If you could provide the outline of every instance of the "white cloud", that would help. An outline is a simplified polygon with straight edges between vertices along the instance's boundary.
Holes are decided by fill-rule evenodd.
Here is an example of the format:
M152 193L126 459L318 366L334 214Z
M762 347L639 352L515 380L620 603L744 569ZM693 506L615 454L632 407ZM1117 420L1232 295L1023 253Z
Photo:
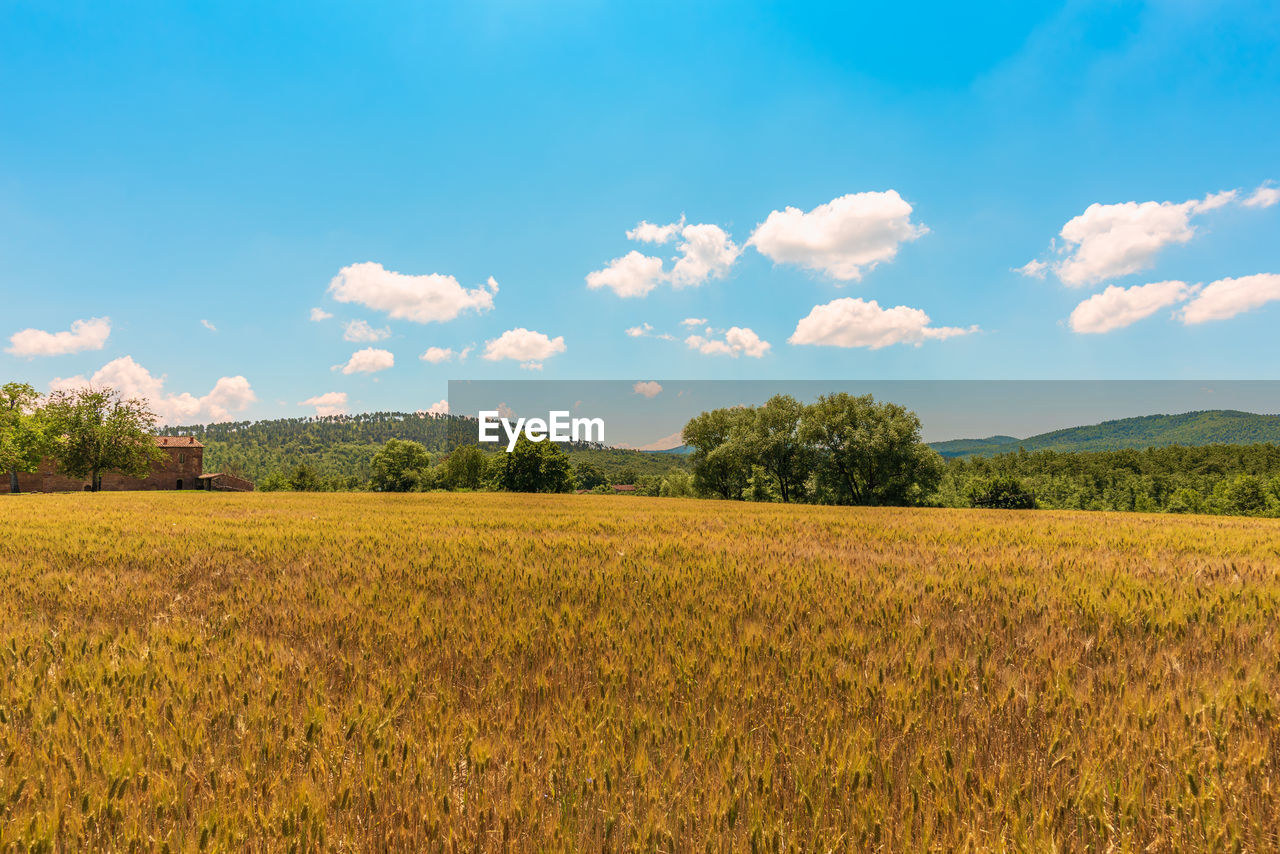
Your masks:
M762 358L771 347L770 343L761 339L753 330L734 326L726 331L723 338L711 338L698 335L690 335L684 340L688 347L708 355L728 355L735 358L743 354L755 358Z
M312 322L319 322L333 317L332 314L318 307L313 307L310 311L309 317Z
M674 288L680 288L699 285L712 278L721 278L725 276L742 250L732 242L727 233L718 226L710 224L696 224L683 227L680 232L683 242L676 247L683 254L676 261L669 277Z
M1044 279L1049 265L1046 263L1037 259L1033 259L1020 267L1014 269L1014 271L1031 278Z
M1185 300L1195 292L1195 288L1182 281L1164 281L1126 288L1111 285L1103 292L1081 302L1073 311L1069 319L1070 328L1077 333L1090 334L1103 333L1128 326L1153 314L1160 309Z
M218 379L210 393L199 399L203 409L209 413L213 421L221 421L230 420L230 413L243 411L257 399L246 377L238 375L233 377L222 377Z
M376 342L390 337L391 333L389 327L377 328L373 327L365 320L353 320L344 324L344 340L351 342Z
M443 348L432 346L427 349L419 358L424 361L434 364L445 362L452 360L455 354L452 348Z
M672 268L667 270L663 259L634 250L609 262L604 269L589 273L585 278L590 289L611 288L619 297L643 297L662 284L669 284L676 289L701 285L708 280L725 276L742 251L721 227L711 224L685 224L683 217L680 222L659 226L644 221L626 233L630 239L663 244L678 234L681 239Z
M660 226L643 220L633 229L626 232L627 238L634 241L662 244L668 242L680 232L685 223L685 218L682 216L679 222Z
M521 362L523 367L534 370L541 370L543 360L565 350L564 338L560 335L553 339L542 333L526 329L521 327L505 331L498 338L487 341L483 358L493 361L507 359Z
M111 328L109 317L72 321L69 331L61 331L54 333L32 328L25 329L15 333L10 338L10 346L5 350L16 356L28 357L62 355L91 350L102 350L109 336Z
M1213 282L1204 288L1178 313L1184 324L1191 325L1210 321L1227 319L1280 299L1280 274L1258 274L1236 278L1226 278Z
M124 356L108 363L88 378L81 376L54 379L50 384L50 391L66 391L88 387L98 388L111 387L127 398L142 398L159 416L162 422L171 424L206 419L213 422L230 420L231 413L242 411L257 400L248 380L244 376L223 377L218 379L209 393L200 397L188 393L166 394L164 390L165 376L156 377L129 356Z
M442 399L432 404L424 410L418 410L417 414L424 415L440 416L449 414L450 410L447 399Z
M628 328L625 331L626 336L635 338L650 337L670 341L676 340L674 335L664 332L660 333L654 332L654 328L651 324L644 322L637 326Z
M666 279L661 258L645 255L633 249L625 255L614 259L602 270L590 272L586 278L588 287L592 289L607 287L613 290L619 297L641 297L646 295Z
M1280 200L1280 191L1272 195L1270 187L1264 184L1241 203L1239 190L1232 189L1179 203L1148 201L1089 205L1084 212L1068 221L1059 232L1063 243L1057 249L1062 259L1049 263L1038 259L1019 269L1025 275L1042 277L1046 266L1052 269L1062 282L1071 287L1080 287L1146 270L1153 266L1157 255L1167 246L1188 243L1197 234L1193 218L1237 202L1252 207L1265 207Z
M333 366L333 370L340 370L345 375L357 373L373 373L394 367L394 357L392 353L386 350L370 347L354 352L346 364Z
M880 348L900 343L920 344L927 339L944 339L977 331L976 325L968 328L944 327L931 327L928 315L922 310L901 305L887 309L881 308L875 300L865 301L859 298L840 298L823 305L816 305L806 317L800 320L789 342L798 345Z
M708 323L708 318L697 318L689 317L691 318L686 318L680 321L680 325L687 327L694 327L703 326Z
M391 317L422 323L450 321L466 310L481 312L493 309L493 295L498 291L498 283L491 276L485 285L469 290L464 289L453 276L439 274L409 275L387 270L379 263L365 262L343 267L329 285L328 292L339 302L360 304L372 309L385 312Z
M1093 203L1082 214L1068 221L1060 232L1069 256L1052 267L1063 283L1073 287L1085 286L1109 278L1132 274L1152 266L1156 254L1167 245L1188 242L1196 231L1190 223L1198 202L1190 201L1179 204L1149 201L1105 205Z
M1255 208L1265 208L1273 206L1280 202L1280 187L1265 184L1258 187L1249 198L1243 202L1244 206Z
M683 446L684 442L682 431L678 431L667 436L636 448L636 450L647 451L658 451L674 449Z
M929 230L924 225L911 222L912 207L894 189L882 192L865 192L846 195L816 207L807 213L794 207L772 212L756 229L747 243L775 262L796 264L843 281L857 280L880 263L893 260L901 244L917 239Z
M657 396L662 390L662 386L658 383L654 381L640 381L633 384L633 392L644 397L651 399Z
M201 319L200 322L203 327L210 331L215 333L218 331L216 326L206 319Z
M347 406L348 396L346 392L328 392L299 402L299 406L315 406L317 416L331 416L345 414Z

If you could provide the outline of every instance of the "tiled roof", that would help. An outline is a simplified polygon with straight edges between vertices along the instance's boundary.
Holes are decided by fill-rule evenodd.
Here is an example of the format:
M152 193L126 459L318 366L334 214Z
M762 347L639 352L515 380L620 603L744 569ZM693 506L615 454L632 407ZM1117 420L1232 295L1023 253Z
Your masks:
M154 438L158 447L197 447L201 448L204 446L192 436L158 436Z

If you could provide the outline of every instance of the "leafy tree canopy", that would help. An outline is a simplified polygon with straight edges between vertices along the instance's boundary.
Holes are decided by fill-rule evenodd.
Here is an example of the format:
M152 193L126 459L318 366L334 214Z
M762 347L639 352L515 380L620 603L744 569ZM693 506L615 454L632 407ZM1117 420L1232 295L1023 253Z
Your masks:
M62 471L73 477L89 477L93 491L100 489L102 473L115 472L140 479L149 475L153 463L164 458L153 437L157 416L143 400L125 398L113 388L83 388L52 393L44 409L50 435L52 453Z

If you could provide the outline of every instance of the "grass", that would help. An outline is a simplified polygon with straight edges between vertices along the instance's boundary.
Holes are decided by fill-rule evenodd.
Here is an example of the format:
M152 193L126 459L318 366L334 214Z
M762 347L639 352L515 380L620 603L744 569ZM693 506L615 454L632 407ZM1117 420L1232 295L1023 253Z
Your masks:
M1280 521L1058 512L850 509L588 496L118 493L12 497L0 501L0 850L573 851L1271 851L1280 848Z

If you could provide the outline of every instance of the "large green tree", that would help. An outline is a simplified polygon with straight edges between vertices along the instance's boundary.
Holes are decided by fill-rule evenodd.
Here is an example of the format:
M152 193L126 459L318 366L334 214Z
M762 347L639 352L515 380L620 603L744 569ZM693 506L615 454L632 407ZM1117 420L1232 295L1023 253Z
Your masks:
M489 472L490 463L489 456L476 445L463 445L452 450L441 465L441 481L450 490L464 489L477 490L484 485Z
M801 431L802 438L818 453L818 477L834 503L866 505L905 505L921 503L936 489L943 473L943 462L939 455L921 441L921 424L916 414L896 404L876 401L871 395L856 396L844 393L822 396L806 410Z
M102 473L115 472L141 479L149 474L153 463L163 459L163 452L155 445L154 434L157 417L144 400L124 397L112 388L82 388L51 393L44 410L51 439L50 448L60 470L71 477L89 477L92 491L100 490Z
M682 430L683 442L694 449L691 459L694 475L694 488L701 494L730 499L740 499L751 474L751 452L746 443L749 428L755 417L753 408L734 407L706 411L690 420Z
M784 503L803 499L804 485L812 471L814 460L813 448L804 440L801 432L806 407L790 395L776 395L753 411L754 418L748 423L744 445L752 457L752 462L762 468L774 481L778 495Z
M431 458L426 448L420 443L410 440L389 439L374 456L371 462L372 473L371 484L374 490L386 492L407 492L419 489L430 476Z
M43 413L38 407L40 397L33 387L24 383L10 382L0 387L0 471L8 471L10 482L10 492L15 493L19 492L18 472L35 472L46 450L46 435Z
M500 458L497 475L497 484L500 489L517 492L538 492L557 493L570 491L573 487L571 464L568 456L551 441L533 442L522 435L515 447Z

